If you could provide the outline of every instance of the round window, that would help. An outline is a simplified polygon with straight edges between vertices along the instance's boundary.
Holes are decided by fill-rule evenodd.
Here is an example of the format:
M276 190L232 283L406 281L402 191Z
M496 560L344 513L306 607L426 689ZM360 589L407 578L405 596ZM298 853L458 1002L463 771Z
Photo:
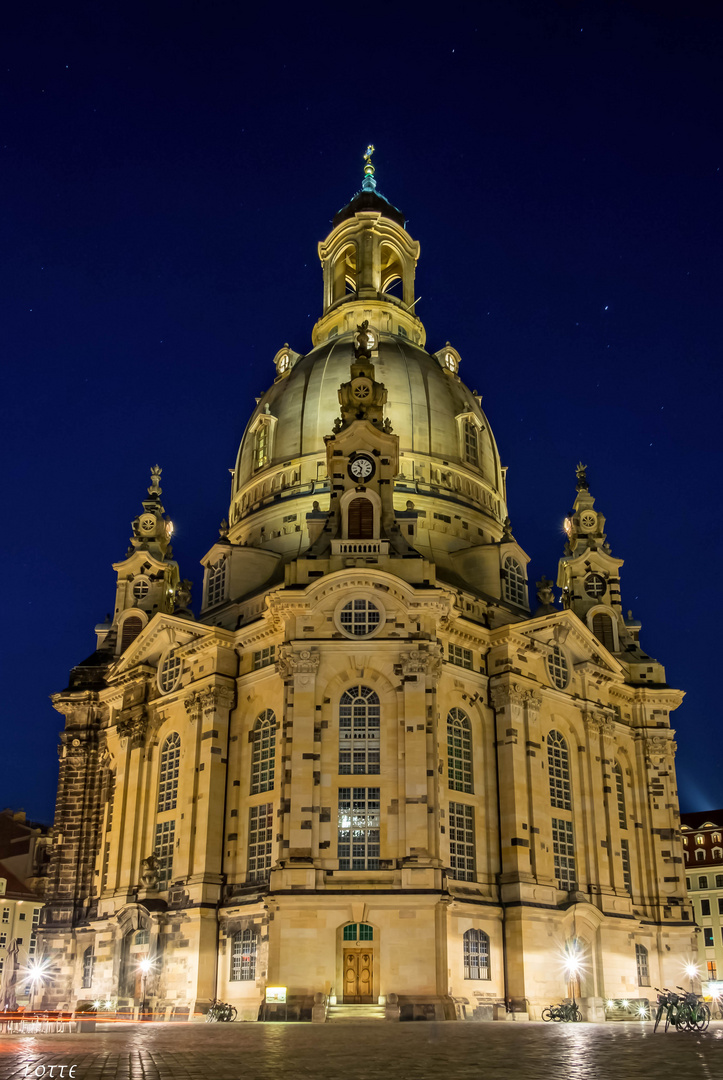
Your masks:
M136 601L142 601L147 596L150 589L150 582L145 578L137 578L133 585L133 596Z
M368 600L359 598L349 602L342 608L339 614L339 621L342 628L349 633L355 636L365 636L371 633L380 625L381 613L378 607Z
M279 374L283 374L288 370L290 361L287 353L281 356L278 362L278 370Z
M556 687L560 689L565 689L569 681L569 666L566 658L559 646L553 645L547 659L548 670L550 675L551 680Z
M604 595L606 588L606 584L604 579L600 574L592 573L587 576L584 583L585 592L593 599L599 599Z
M166 656L159 669L158 682L161 692L168 693L174 690L179 682L182 669L182 660L175 652L171 651Z

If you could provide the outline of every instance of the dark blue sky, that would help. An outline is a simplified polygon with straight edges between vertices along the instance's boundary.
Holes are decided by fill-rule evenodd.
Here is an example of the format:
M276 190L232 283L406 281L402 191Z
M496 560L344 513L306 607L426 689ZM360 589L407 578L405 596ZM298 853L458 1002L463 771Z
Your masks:
M233 3L47 4L29 2L3 24L0 47L0 198L3 218L0 303L6 510L0 801L50 821L57 775L56 736L62 722L47 697L67 684L68 669L94 649L93 627L113 605L114 576L154 463L163 465L164 502L176 525L175 550L183 574L200 583L199 559L213 542L228 505L229 473L253 400L273 379L272 357L284 342L306 353L323 294L315 244L329 232L331 216L359 189L363 150L373 140L379 189L407 214L409 231L421 244L417 312L426 324L430 352L450 340L463 356L462 378L482 396L508 473L509 506L516 537L532 557L531 578L554 576L563 544L561 524L574 499L574 465L583 459L616 556L623 557L623 605L643 621L642 643L688 696L675 717L681 801L685 810L715 808L723 803L718 684L718 582L721 553L721 167L720 117L723 22L712 5L494 0L425 15L420 4L268 6Z

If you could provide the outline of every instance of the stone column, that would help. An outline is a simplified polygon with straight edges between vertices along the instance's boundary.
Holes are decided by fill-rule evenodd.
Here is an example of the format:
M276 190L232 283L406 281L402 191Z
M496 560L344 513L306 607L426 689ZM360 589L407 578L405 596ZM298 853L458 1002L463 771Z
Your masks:
M316 693L316 678L321 656L314 650L296 649L286 646L279 649L279 669L285 680L286 695L283 734L282 790L283 828L284 847L280 853L280 862L287 864L306 864L308 868L318 856L318 821L320 810L320 744L314 740Z
M190 885L202 884L202 895L192 898L214 902L219 900L225 838L224 804L225 800L229 713L235 702L235 684L230 680L205 687L197 692L201 727L200 731L199 774L195 812L191 822L178 823L179 831L193 827L194 831L190 852Z

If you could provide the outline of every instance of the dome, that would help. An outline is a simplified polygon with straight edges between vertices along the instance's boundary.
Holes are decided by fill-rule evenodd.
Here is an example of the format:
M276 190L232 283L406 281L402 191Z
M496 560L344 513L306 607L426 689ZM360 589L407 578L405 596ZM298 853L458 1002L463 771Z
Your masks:
M231 506L229 539L235 543L268 544L275 550L303 550L304 515L318 502L317 510L328 511L330 487L324 438L331 434L340 411L338 393L341 384L348 381L354 356L352 332L334 336L293 363L288 348L276 361L281 373L260 399L241 441L235 469ZM487 541L499 538L506 513L499 456L491 430L477 398L455 373L459 357L449 345L436 356L401 336L381 333L372 358L375 379L386 387L387 401L384 412L399 440L400 472L395 481L395 500L402 508L411 497L420 508L426 497L447 503L452 514L475 519L478 531L485 532ZM474 465L465 451L465 424L474 428L475 455ZM450 524L430 508L426 527ZM294 527L285 533L284 526L294 513ZM291 533L294 538L291 545L283 540Z
M347 205L337 212L333 220L333 226L336 227L341 223L355 216L357 212L368 211L375 211L395 222L403 228L406 220L402 211L395 207L380 193L374 190L360 190Z

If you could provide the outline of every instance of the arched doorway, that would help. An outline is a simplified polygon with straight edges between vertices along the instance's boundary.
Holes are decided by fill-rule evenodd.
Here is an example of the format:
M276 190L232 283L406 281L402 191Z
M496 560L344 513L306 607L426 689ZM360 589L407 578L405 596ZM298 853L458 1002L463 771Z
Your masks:
M343 1004L372 1004L377 1000L374 994L374 964L373 929L368 923L352 923L343 927Z
M357 497L350 502L348 508L348 539L374 539L374 508L372 503L369 499L362 497Z

